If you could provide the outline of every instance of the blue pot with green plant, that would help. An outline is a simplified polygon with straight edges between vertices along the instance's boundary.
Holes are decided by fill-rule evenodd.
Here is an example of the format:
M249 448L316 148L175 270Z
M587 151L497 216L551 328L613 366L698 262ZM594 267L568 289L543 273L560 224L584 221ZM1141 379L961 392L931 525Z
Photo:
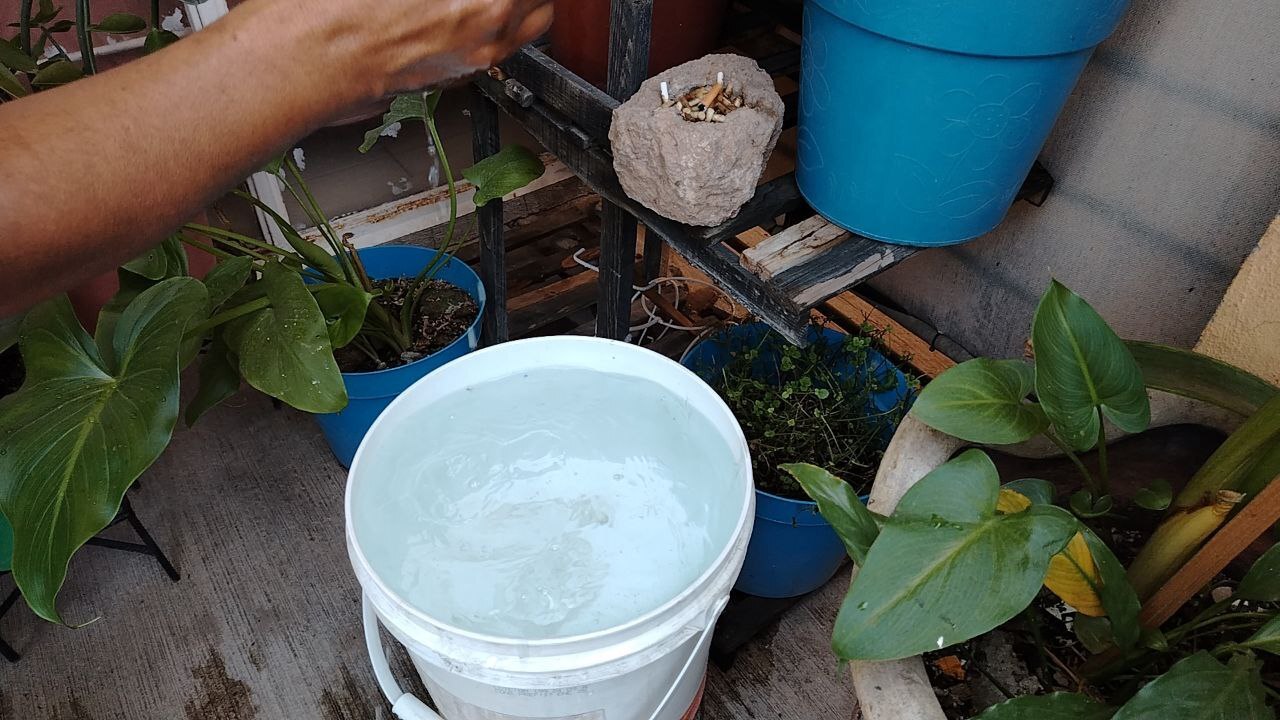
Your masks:
M831 580L845 559L845 549L839 537L796 481L779 467L816 453L825 468L844 468L854 492L864 494L873 479L878 461L914 394L905 375L872 347L873 337L849 336L831 329L811 327L806 348L796 347L761 323L736 326L697 344L681 361L723 396L742 426L750 448L757 491L756 518L744 565L735 588L751 595L774 598L793 597L811 592Z
M1128 0L1087 0L1041 3L1011 0L805 0L798 140L797 181L804 196L823 216L853 232L884 241L917 246L944 245L966 241L992 230L1004 217L1095 46L1113 31L1127 8Z

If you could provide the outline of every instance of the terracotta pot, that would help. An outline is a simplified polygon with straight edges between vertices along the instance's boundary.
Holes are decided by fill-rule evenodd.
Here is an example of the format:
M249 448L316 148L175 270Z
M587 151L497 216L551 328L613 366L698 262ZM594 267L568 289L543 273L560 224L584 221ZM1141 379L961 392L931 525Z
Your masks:
M649 69L649 76L709 53L715 49L730 0L654 0ZM601 88L605 87L608 59L610 0L554 0L555 21L551 30L552 55L560 63L583 78Z
M849 664L859 705L866 720L896 720L900 718L923 720L947 720L932 687L921 656L915 656L901 660L882 662L853 661ZM889 516L905 493L926 474L945 462L968 443L930 428L909 414L903 421L884 455L871 492L868 509ZM1151 406L1150 429L1177 424L1194 424L1213 428L1228 434L1237 428L1246 418L1211 404L1148 389ZM1040 458L1057 456L1061 453L1042 437L1013 446L1000 446L1001 451L1018 456ZM1108 445L1126 436L1118 432L1114 437L1108 437Z

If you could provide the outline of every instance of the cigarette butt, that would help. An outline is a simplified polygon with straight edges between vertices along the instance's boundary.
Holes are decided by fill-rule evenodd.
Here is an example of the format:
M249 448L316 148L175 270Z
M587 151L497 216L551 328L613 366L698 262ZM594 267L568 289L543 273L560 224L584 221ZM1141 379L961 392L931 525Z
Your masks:
M723 84L717 83L716 85L712 86L700 100L703 105L709 105L713 104L723 91Z
M725 115L718 115L720 114L714 116L712 119L713 122L722 123L726 121Z
M665 80L660 83L660 89L662 98L664 103L670 101L669 89L668 84Z

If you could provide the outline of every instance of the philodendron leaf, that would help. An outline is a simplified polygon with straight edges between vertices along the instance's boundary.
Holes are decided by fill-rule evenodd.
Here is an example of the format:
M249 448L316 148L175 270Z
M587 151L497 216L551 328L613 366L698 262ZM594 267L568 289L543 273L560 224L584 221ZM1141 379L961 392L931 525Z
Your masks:
M1125 344L1140 367L1147 387L1204 401L1246 417L1252 414L1280 390L1265 380L1229 364L1190 350L1131 340L1126 340Z
M475 186L474 203L478 208L492 200L498 199L527 185L542 176L545 171L545 167L537 155L523 146L511 145L484 159L463 171L462 175Z
M1172 488L1168 481L1161 479L1156 479L1148 487L1139 489L1134 496L1134 502L1139 506L1148 510L1159 511L1166 509L1172 501L1173 493Z
M1078 528L1077 520L1058 507L1034 505L1021 512L1002 515L996 512L999 484L995 467L984 453L972 449L927 474L906 493L869 552L840 611L833 638L834 651L840 658L854 660L888 660L911 656L964 641L995 628L1025 609L1040 589L1051 557L1062 549Z
M77 65L65 59L58 59L46 65L37 72L32 79L32 85L38 87L52 87L68 83L80 79L84 74Z
M1045 586L1061 599L1080 613L1087 616L1100 617L1106 614L1099 595L1100 575L1083 534L1078 532L1062 551L1051 559L1045 581Z
M103 361L109 367L113 367L115 363L114 351L112 341L118 324L125 311L141 293L154 286L157 282L123 268L117 269L118 285L117 292L105 303L99 312L95 329L95 342L100 349Z
M21 324L23 320L24 315L18 315L7 318L0 318L0 353L2 353L17 343L20 333Z
M325 320L316 302L298 274L276 263L268 262L262 266L260 284L270 302L269 306L227 323L222 334L229 349L238 357L240 373L249 384L264 393L306 412L331 413L343 409L347 403L346 390L334 358Z
M340 348L348 345L362 329L369 304L374 297L357 286L340 283L325 284L312 293L327 324L330 341L333 348Z
M1059 692L1047 695L1018 697L992 706L978 716L973 720L1108 720L1116 712L1115 708L1099 703L1082 694Z
M1226 666L1203 651L1177 662L1168 672L1145 685L1114 715L1114 720L1199 720L1262 720L1275 718L1274 711L1267 707L1265 691L1256 664L1246 655L1236 655Z
M1098 409L1119 428L1128 432L1139 432L1146 429L1150 421L1150 411L1142 374L1126 346L1088 303L1055 280L1041 300L1034 318L1032 336L1036 367L1036 393L1043 408L1063 441L1080 452L1092 448L1098 440L1100 428Z
M1141 608L1139 599L1127 576L1126 569L1103 540L1087 527L1082 527L1081 531L1098 572L1100 584L1097 588L1101 603L1111 624L1113 637L1117 646L1124 650L1134 647L1139 641L1142 631L1138 618Z
M1014 490L1002 487L999 491L996 509L997 513L1006 514L1021 512L1030 507L1033 503L1030 498Z
M145 253L124 264L122 268L148 279L157 280L184 275L188 273L187 257L180 236L174 235L149 250Z
M141 293L121 316L112 338L115 367L105 364L99 348L79 324L65 295L30 311L23 326L21 346L29 376L21 390L0 400L0 509L13 525L15 541L13 576L29 605L40 617L62 623L55 602L73 552L112 521L129 486L164 451L178 415L179 385L178 355L184 329L204 311L205 293L200 283L187 277L165 280Z
M389 110L384 114L382 124L366 133L362 145L358 148L361 153L368 153L389 128L407 120L416 119L426 119L428 112L434 111L434 106L438 101L438 93L432 93L427 96L421 93L413 93L396 96L393 100ZM429 96L437 96L433 103L428 104Z
M1094 518L1103 516L1112 510L1114 506L1114 499L1109 495L1096 497L1088 489L1082 489L1072 494L1069 499L1069 505L1072 511L1081 518Z
M200 364L197 391L185 411L185 420L188 426L193 426L203 414L239 391L241 379L236 358L227 346L220 334L216 334L207 348Z
M1280 655L1280 615L1275 615L1264 626L1239 646L1261 650L1276 655Z
M208 295L208 314L212 315L219 310L224 303L246 283L253 268L254 263L250 258L243 256L220 259L214 267L207 273L203 279Z
M1016 492L1026 497L1034 504L1041 504L1048 505L1052 504L1056 492L1053 484L1045 480L1036 478L1023 478L1004 484L1001 488Z
M1035 387L1034 368L1021 361L978 358L961 363L941 374L924 388L911 411L918 419L937 430L970 442L990 444L1010 444L1025 441L1047 428L1048 421L1040 407L1026 399Z
M811 498L816 502L823 517L830 523L844 544L849 555L860 566L865 560L867 553L879 534L880 529L875 517L865 506L847 482L816 466L808 464L787 464L779 467L793 476Z
M99 22L91 26L91 30L95 32L118 34L127 34L144 31L148 26L147 21L143 18L133 14L117 12L108 15Z
M1252 566L1235 590L1234 596L1242 599L1271 602L1280 601L1280 542L1265 552Z

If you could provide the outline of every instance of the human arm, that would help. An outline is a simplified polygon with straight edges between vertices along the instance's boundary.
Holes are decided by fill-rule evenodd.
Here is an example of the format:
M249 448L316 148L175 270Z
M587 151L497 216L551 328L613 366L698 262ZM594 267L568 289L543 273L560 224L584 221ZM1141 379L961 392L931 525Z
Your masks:
M548 0L248 0L219 22L155 54L59 88L0 105L0 318L20 311L142 253L258 167L318 126L394 93L438 84L488 66L543 32L551 20Z

